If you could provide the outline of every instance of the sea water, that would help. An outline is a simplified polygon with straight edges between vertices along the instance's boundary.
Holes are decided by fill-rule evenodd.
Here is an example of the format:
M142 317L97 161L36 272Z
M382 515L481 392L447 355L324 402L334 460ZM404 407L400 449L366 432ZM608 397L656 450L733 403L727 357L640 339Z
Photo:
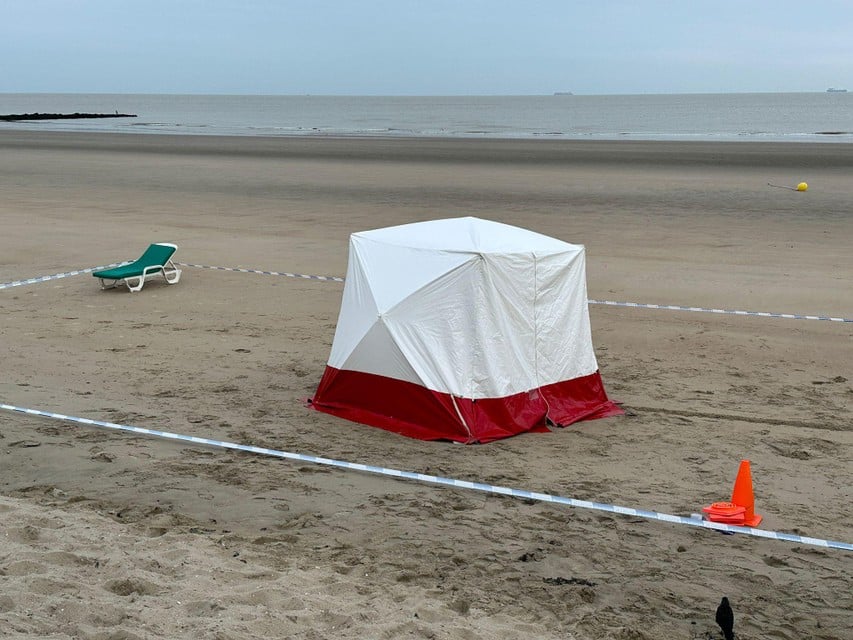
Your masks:
M7 122L0 122L0 130L35 130L257 136L373 136L590 139L853 142L853 93L824 93L692 94L652 95L453 96L445 97L185 95L80 94L0 94L0 114L35 113L136 113L136 118Z

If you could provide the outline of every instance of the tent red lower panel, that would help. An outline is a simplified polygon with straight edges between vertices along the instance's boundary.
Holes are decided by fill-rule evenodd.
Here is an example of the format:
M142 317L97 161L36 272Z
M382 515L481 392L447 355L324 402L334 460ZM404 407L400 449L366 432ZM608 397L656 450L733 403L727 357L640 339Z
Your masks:
M474 400L432 391L416 384L376 375L327 367L310 406L318 410L356 422L366 424L423 440L449 440L467 443L487 442L529 431L547 431L546 420L563 427L582 420L599 418L622 414L621 409L607 398L599 372L506 397Z

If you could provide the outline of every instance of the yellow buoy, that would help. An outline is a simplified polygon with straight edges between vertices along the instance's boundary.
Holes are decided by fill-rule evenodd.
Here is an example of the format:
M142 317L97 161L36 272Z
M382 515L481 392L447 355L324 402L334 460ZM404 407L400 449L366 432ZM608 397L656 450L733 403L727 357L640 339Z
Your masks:
M802 192L807 191L809 185L805 182L801 182L797 185L796 190Z

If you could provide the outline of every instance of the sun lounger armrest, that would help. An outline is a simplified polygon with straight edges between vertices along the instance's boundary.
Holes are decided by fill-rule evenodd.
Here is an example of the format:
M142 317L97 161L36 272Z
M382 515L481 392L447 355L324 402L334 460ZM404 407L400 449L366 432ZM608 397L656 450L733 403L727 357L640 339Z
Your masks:
M165 269L165 265L152 265L144 268L141 275L144 277L151 273L156 273Z

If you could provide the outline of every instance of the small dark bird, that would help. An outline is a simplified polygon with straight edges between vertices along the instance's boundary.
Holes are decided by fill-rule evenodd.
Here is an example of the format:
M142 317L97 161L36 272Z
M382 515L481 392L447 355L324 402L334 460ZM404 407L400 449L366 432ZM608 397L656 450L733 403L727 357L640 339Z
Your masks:
M727 597L723 597L719 606L717 607L715 619L718 625L721 627L725 640L734 640L733 626L734 622L734 614Z

